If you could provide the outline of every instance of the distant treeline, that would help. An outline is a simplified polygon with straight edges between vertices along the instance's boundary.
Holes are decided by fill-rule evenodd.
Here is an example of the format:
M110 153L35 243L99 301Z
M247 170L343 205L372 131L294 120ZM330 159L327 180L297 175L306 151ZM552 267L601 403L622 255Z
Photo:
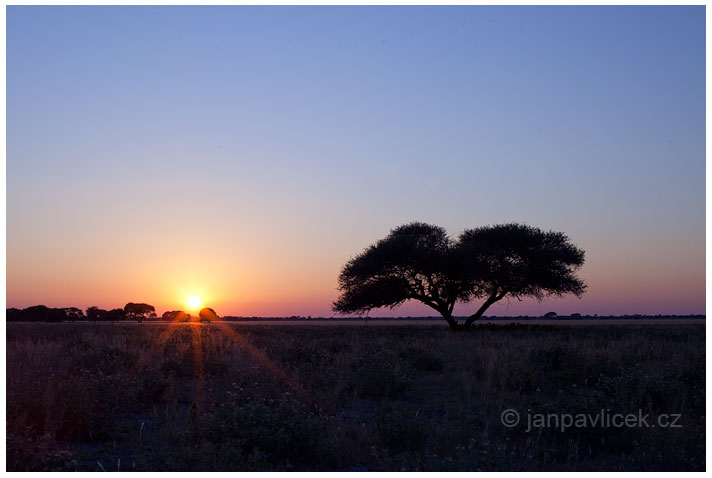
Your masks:
M166 311L159 317L155 314L155 309L151 304L130 302L122 308L106 310L93 306L83 310L75 307L57 308L52 308L42 305L32 306L24 309L10 308L6 309L6 321L11 322L74 322L78 321L101 322L136 321L140 323L146 321L185 322L193 320L211 321L220 319L212 308L203 308L197 316L192 316L188 313L183 311Z
M208 321L220 320L227 321L328 321L333 320L362 322L366 320L391 321L440 320L442 317L353 317L349 318L333 317L291 316L287 317L233 316L219 317L212 308L203 308L196 317L184 311L166 311L160 317L156 315L154 307L144 303L129 303L122 309L118 308L109 310L101 309L95 306L89 308L84 311L76 307L58 308L50 308L43 305L32 306L24 309L10 308L6 309L6 321L11 322L74 322L78 321L93 322L114 322L130 320L140 322L187 322L195 320ZM576 313L568 315L558 315L550 311L542 316L508 316L504 317L490 316L483 316L482 319L489 320L584 320L623 319L627 320L646 319L704 319L705 315L696 314L684 315L646 315L642 314L614 316L610 315L584 315Z

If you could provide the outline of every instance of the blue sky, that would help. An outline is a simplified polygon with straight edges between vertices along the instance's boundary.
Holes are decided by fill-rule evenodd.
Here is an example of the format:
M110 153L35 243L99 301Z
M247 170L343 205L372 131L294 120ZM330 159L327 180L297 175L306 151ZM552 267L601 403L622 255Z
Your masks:
M97 301L121 305L139 294L166 308L184 289L199 288L227 313L246 315L328 315L340 265L395 226L414 220L436 223L456 234L469 227L513 221L566 232L588 255L581 275L590 285L585 298L509 304L492 311L501 315L548 311L596 313L703 313L705 304L705 7L247 7L85 7L8 6L7 11L7 161L8 307L35 304L88 306ZM407 306L394 314L417 313L423 309Z

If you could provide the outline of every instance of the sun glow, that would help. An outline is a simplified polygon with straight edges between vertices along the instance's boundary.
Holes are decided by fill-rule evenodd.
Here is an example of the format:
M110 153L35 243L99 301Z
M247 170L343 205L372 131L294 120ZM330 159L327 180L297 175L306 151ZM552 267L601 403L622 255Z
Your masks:
M196 309L200 307L201 302L200 297L192 295L194 296L189 296L187 299L187 306L191 309Z

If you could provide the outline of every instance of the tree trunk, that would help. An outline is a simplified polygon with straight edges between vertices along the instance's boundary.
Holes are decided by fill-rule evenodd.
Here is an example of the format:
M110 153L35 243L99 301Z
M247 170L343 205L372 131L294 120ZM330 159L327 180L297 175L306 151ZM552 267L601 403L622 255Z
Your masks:
M483 314L491 305L499 300L504 297L505 293L497 294L495 293L490 296L474 314L467 318L464 324L464 328L469 328L475 320L478 320Z
M452 316L448 311L441 311L441 313L445 319L452 330L457 330L460 328L458 323Z

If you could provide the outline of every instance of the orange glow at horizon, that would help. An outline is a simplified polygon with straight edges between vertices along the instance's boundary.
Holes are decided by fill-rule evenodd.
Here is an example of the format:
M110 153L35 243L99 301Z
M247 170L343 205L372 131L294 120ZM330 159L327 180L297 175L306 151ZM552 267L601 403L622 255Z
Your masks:
M186 299L191 296L199 297L201 306L211 307L221 316L332 316L331 303L337 298L336 281L339 270L348 256L383 235L383 231L335 234L334 243L325 243L298 224L265 224L236 231L235 226L224 225L218 234L175 234L178 225L171 222L171 215L166 213L167 219L159 225L149 225L147 234L140 237L99 229L85 236L57 237L45 244L39 232L25 241L17 234L8 235L6 306L22 308L40 304L52 307L99 307L103 309L123 308L127 302L145 302L154 306L158 315L165 311L187 309ZM538 303L534 300L504 300L487 311L493 315L523 315L549 312L593 314L652 313L697 313L704 310L705 269L698 258L704 256L704 242L689 239L690 245L673 255L665 253L664 244L641 243L603 236L586 236L586 231L572 230L571 234L587 252L587 261L579 274L590 286L582 298L567 297ZM434 314L428 307L409 303L393 310L375 310L371 315L421 316ZM459 305L457 313L468 316L475 303ZM203 217L199 230L218 230L217 226L208 228L208 217ZM300 233L286 238L282 230L287 227ZM666 243L674 243L675 237L664 236ZM67 280L67 271L72 271L71 281Z

